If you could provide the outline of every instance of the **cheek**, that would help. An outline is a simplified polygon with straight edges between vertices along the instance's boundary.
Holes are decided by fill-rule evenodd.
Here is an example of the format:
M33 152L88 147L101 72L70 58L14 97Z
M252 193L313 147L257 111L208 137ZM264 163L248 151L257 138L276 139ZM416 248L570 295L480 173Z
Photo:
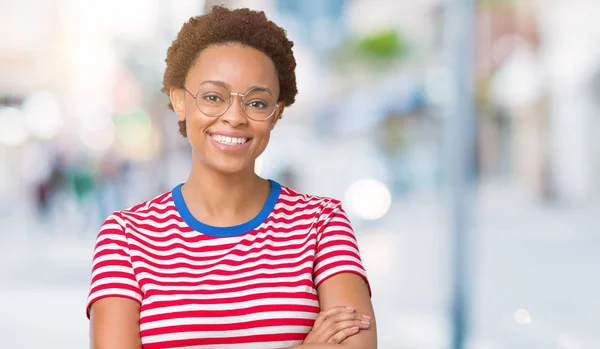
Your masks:
M192 146L196 145L202 147L200 143L204 141L204 130L206 126L204 124L197 116L193 116L188 114L186 118L186 128L187 136L188 140Z
M262 153L264 151L268 144L270 140L270 129L265 129L265 131L261 133L259 142L257 142L256 146L256 150L258 153Z
M195 124L193 120L193 119L188 116L185 121L186 127L186 131L188 139L191 142L197 138L197 133Z

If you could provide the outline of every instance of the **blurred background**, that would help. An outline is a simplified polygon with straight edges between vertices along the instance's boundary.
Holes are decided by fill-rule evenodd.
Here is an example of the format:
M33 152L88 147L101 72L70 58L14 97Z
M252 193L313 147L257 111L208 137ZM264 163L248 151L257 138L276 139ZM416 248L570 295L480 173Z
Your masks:
M380 348L450 349L457 323L453 313L458 275L464 301L466 346L472 349L600 348L600 216L600 0L477 0L469 17L459 17L454 0L249 0L245 1L157 0L4 0L0 2L0 295L0 335L4 348L88 348L88 323L85 312L94 240L102 221L112 212L149 199L185 180L190 168L190 145L178 134L177 121L160 90L167 48L185 21L218 3L259 9L284 28L295 43L299 96L273 133L270 146L255 166L258 173L301 191L340 198L353 223L373 289ZM472 73L474 93L457 97L457 66ZM457 24L472 20L466 38L449 34ZM465 144L462 158L449 151ZM474 101L472 108L458 108L457 103ZM456 49L472 43L474 50L462 52ZM472 115L458 115L456 110L473 110ZM455 263L458 253L465 263Z

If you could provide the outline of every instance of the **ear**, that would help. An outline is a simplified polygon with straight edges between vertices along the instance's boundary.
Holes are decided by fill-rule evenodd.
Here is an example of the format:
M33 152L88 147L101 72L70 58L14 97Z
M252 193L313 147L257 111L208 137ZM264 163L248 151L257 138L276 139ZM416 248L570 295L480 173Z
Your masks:
M185 91L180 88L171 88L169 92L171 103L177 116L179 121L185 121Z
M285 107L282 103L280 106L273 117L273 119L271 123L271 130L273 130L278 121L282 118L283 110L284 112Z

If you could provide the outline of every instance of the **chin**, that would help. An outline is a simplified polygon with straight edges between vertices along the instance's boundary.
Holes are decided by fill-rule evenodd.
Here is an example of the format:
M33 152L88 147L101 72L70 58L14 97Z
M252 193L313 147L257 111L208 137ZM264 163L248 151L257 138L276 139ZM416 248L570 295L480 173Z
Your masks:
M227 175L233 175L245 172L249 171L248 170L248 165L244 164L234 163L230 163L228 164L213 164L209 167L214 171L220 174Z

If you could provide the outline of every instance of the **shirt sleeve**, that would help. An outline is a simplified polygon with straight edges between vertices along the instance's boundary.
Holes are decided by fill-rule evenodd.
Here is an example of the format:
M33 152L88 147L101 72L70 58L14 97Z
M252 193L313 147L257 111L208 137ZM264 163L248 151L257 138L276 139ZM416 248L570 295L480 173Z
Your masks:
M93 259L91 284L87 301L86 314L89 319L91 305L96 301L103 298L112 296L129 298L136 301L141 304L142 300L142 293L134 273L124 228L124 224L122 219L117 212L107 218L101 227L96 240Z
M369 289L369 294L371 297L371 290L366 271L361 260L358 243L350 222L345 213L340 202L336 200L332 200L326 206L321 213L317 227L317 243L313 275L314 284L316 289L324 281L337 274L347 272L356 274L363 278Z

